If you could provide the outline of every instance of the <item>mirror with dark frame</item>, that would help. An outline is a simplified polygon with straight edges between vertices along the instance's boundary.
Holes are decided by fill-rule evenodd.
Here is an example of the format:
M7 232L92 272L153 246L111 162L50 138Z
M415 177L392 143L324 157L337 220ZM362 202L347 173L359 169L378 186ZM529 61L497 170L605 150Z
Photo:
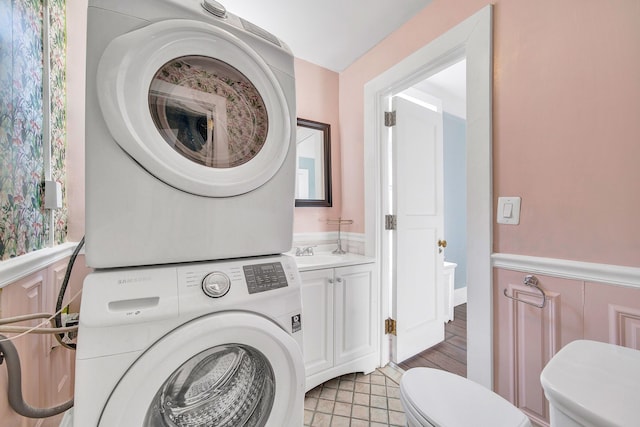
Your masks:
M332 207L331 178L330 133L330 125L305 119L297 118L297 125L296 140L297 148L296 171L296 186L295 207Z

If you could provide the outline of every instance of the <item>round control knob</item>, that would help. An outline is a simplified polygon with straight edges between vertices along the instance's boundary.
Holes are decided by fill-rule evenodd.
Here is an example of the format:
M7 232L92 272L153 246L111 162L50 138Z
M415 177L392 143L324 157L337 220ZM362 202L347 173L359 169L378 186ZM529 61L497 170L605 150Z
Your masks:
M214 0L203 0L202 7L208 12L219 18L226 18L226 9L223 5L218 2Z
M227 294L230 288L230 281L229 277L225 274L221 272L213 272L208 274L203 278L202 283L202 288L205 294L210 297L215 298L219 298Z

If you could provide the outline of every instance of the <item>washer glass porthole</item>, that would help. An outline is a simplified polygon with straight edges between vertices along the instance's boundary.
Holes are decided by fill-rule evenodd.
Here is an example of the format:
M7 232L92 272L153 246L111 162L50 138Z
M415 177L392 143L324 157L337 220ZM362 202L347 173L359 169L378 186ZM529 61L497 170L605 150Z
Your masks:
M181 155L198 164L206 167L224 169L236 167L251 161L262 149L266 141L269 125L268 115L264 100L257 89L247 77L234 67L218 59L195 55L176 58L163 65L156 73L150 85L148 99L151 116L155 125L165 142Z
M273 370L267 358L260 352L251 346L236 344L228 344L211 348L191 358L174 371L157 392L146 415L143 427L184 427L207 426L229 427L246 426L264 426L269 418L275 395L275 380Z

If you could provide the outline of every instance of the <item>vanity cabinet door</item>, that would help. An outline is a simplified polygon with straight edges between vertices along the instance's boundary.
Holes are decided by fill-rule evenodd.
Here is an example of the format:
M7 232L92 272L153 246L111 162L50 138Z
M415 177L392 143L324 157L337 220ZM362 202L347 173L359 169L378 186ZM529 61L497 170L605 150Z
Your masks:
M303 311L302 317L303 327L303 348L305 368L305 373L307 377L332 367L334 363L334 332L334 316L333 269L301 272Z
M335 314L335 361L336 365L376 352L377 340L377 303L378 297L377 284L374 279L373 268L371 264L336 268L334 282Z

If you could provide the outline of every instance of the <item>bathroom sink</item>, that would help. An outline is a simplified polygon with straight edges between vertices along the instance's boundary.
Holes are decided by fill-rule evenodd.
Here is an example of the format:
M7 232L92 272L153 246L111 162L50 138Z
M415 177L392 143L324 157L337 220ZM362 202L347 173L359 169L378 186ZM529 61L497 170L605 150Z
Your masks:
M373 259L359 255L349 253L345 254L318 253L311 256L298 256L294 257L297 265L299 269L309 269L339 266L373 262Z

